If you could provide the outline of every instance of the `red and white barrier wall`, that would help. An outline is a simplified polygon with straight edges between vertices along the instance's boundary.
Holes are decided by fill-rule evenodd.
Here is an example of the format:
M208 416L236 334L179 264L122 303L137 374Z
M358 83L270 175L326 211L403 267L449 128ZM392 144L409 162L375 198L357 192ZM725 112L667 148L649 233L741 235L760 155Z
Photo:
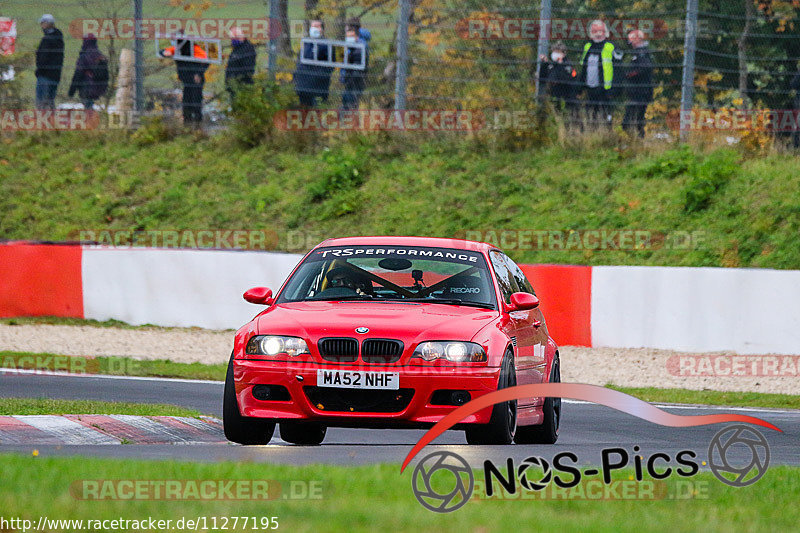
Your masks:
M527 265L522 267L538 292L551 334L560 345L620 347L645 347L697 352L728 351L743 354L800 354L800 271L745 270L741 269ZM276 291L302 256L259 252L132 249L10 243L0 245L0 316L61 316L101 320L116 319L135 325L150 324L164 326L233 329L248 321L259 309L241 299L242 292L254 286L267 286Z

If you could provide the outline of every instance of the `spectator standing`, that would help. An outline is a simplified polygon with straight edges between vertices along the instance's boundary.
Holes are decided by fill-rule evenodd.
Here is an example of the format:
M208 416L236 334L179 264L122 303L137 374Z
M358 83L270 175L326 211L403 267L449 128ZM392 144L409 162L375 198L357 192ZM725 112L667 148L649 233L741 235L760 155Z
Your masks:
M540 84L547 84L547 93L553 101L557 108L567 111L572 120L574 112L577 108L575 98L577 78L577 72L573 64L567 57L567 48L564 43L559 41L554 45L549 60L545 55L540 56L541 61Z
M587 112L590 122L598 125L603 124L610 128L612 121L612 93L614 86L615 64L623 57L608 39L609 31L605 23L600 20L594 20L590 26L590 33L591 41L585 44L581 60L580 84L586 95Z
M108 91L109 74L108 59L99 51L96 38L90 34L84 38L70 86L68 96L72 97L77 91L85 110L93 110L94 101L103 96Z
M310 60L314 60L314 44L306 43L301 49L294 74L295 91L300 101L301 106L305 108L315 108L318 97L324 102L328 102L331 78L334 68L302 63L303 58ZM313 39L324 39L324 23L320 20L312 20L309 25L309 37ZM317 59L321 61L333 60L331 47L327 45L318 44Z
M649 105L653 100L653 70L654 66L652 56L643 32L639 29L629 32L628 41L633 49L632 59L626 73L627 91L627 103L623 126L626 131L635 130L642 139L645 135L646 112Z
M235 86L238 84L252 84L256 65L256 52L255 48L244 35L244 32L238 27L233 27L230 32L232 51L229 57L225 72L225 85L227 90L233 98L235 94Z
M56 95L61 76L64 56L64 42L62 32L55 25L55 18L50 14L45 14L39 20L40 26L44 34L36 51L36 68L35 72L36 82L35 100L37 109L54 109Z
M365 70L340 68L340 80L344 88L342 96L342 110L355 110L359 108L361 96L366 87L366 78L369 59L369 43L371 39L371 34L368 30L361 28L360 20L355 17L347 21L345 41L352 44L359 43L364 44L365 63ZM349 49L348 64L360 64L362 59L360 49Z
M184 126L199 126L202 122L203 89L205 80L204 76L209 64L203 62L179 59L175 59L177 74L183 86L182 108L183 112ZM179 38L173 46L161 51L162 57L175 57L177 49L179 52L178 57L191 57L202 60L208 59L204 49L189 39Z

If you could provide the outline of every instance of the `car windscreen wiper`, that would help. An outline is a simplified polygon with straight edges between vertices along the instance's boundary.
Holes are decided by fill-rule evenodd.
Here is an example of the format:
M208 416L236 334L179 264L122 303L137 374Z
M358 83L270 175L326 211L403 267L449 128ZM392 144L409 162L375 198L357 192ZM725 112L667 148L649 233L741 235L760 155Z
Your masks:
M480 308L487 309L495 309L495 305L488 303L471 301L467 300L455 299L425 298L408 298L399 301L426 303L435 303L447 305L457 305Z
M372 300L376 300L376 297L369 295L356 295L352 296L333 297L327 298L312 298L303 301L327 302L344 301Z

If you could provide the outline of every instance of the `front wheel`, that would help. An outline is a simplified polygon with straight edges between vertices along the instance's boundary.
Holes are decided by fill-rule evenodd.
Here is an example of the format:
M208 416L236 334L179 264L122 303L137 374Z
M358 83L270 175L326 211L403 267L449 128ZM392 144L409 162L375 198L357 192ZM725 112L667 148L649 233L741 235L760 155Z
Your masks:
M236 396L233 369L233 354L229 363L225 382L223 402L223 426L225 436L229 441L244 445L263 445L269 443L275 431L276 423L270 420L241 416Z
M561 398L551 398L546 398L543 406L544 420L541 425L519 427L515 437L516 444L555 444L558 439L561 414ZM557 356L553 363L549 383L560 383L560 361Z
M517 401L513 400L494 405L491 418L489 424L473 424L465 430L467 443L475 445L512 445L517 427ZM513 353L509 352L504 359L498 385L498 390L516 386L516 375L513 360Z

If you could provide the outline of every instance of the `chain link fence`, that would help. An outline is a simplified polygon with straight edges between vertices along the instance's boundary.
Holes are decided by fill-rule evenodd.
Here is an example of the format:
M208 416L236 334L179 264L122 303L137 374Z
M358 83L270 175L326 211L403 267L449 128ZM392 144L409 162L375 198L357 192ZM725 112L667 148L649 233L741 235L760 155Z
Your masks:
M160 1L141 0L143 20L211 22L213 38L219 39L224 63L208 67L204 89L205 113L214 122L228 105L224 83L225 62L232 49L225 20L256 26L271 18L271 29L252 35L258 53L256 70L290 87L309 19L324 19L327 38L343 39L347 19L357 16L369 34L369 64L360 109L499 110L529 110L540 95L546 99L551 88L539 78L557 44L575 71L564 83L571 87L569 103L582 110L587 103L584 57L593 20L604 20L614 47L613 74L608 109L618 124L631 97L631 60L638 52L626 42L629 31L641 29L652 55L653 75L648 84L654 94L647 110L648 132L652 135L673 135L681 126L681 98L688 96L683 109L698 115L684 118L683 129L703 129L704 123L720 124L718 113L734 110L795 110L795 91L792 84L800 57L800 6L785 1L721 0L599 0L591 2L568 0L301 0ZM136 83L127 74L135 45L133 25L121 25L118 21L134 21L134 0L55 0L42 5L23 0L8 0L0 8L0 16L15 19L17 30L15 54L1 57L0 68L14 67L14 80L3 79L2 108L32 107L34 90L33 57L42 35L37 19L44 13L53 13L65 39L65 59L56 102L62 106L79 106L79 100L67 95L83 35L89 27L97 29L100 49L110 60L110 91L97 104L110 110L121 104L120 85ZM153 37L142 40L142 68L139 72L144 92L144 113L179 113L181 89L173 61L157 57ZM331 76L330 97L322 106L340 109L345 88L338 70ZM692 53L694 68L683 85L688 50ZM695 30L696 44L687 48L687 29ZM786 134L797 127L787 122L778 130Z

